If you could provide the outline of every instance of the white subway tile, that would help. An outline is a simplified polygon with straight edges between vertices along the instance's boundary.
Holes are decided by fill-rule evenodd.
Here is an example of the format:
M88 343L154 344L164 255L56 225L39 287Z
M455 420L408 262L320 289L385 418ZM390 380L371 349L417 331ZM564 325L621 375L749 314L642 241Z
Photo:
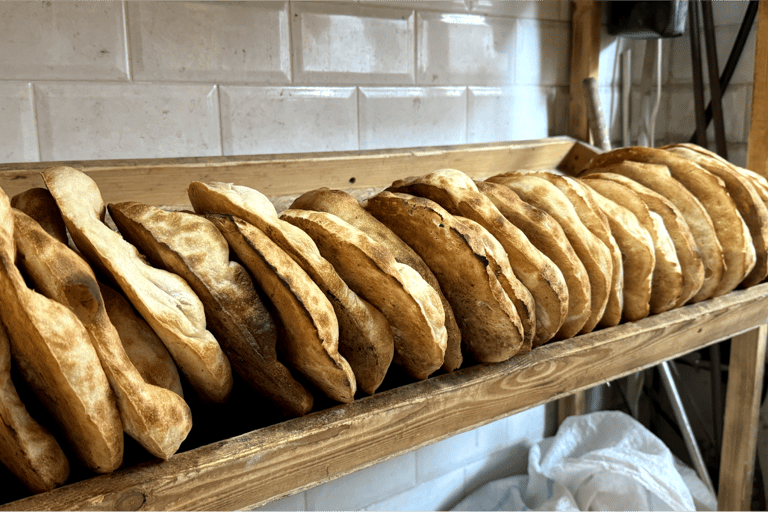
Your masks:
M359 111L360 149L461 144L466 143L466 120L467 98L466 89L459 87L443 87L427 88L410 87L406 88L360 88Z
M649 116L652 111L656 96L652 95L646 107L642 100L642 96L639 90L632 90L630 97L630 120L631 140L632 144L639 144L639 137L644 126L646 114ZM663 89L656 119L655 128L655 146L663 145L670 135L668 131L670 126L668 118L674 115L670 107L671 100L669 92L676 89L675 86ZM692 123L689 134L685 137L690 137L696 125ZM622 112L620 112L616 121L620 124L622 121ZM621 134L615 140L622 140ZM688 92L692 97L692 92L689 87ZM619 102L619 110L622 106ZM646 113L644 109L648 109Z
M212 156L221 154L219 125L219 113L216 87L208 85L179 85L92 83L46 83L36 85L35 91L42 160L100 159L160 157Z
M569 85L570 39L570 24L563 22L528 20L518 20L517 28L516 61L515 65L516 85Z
M309 510L358 510L414 487L416 483L415 456L414 451L403 455L399 456L313 488L306 491L306 505Z
M746 167L747 157L747 153L748 145L745 143L727 143L728 156L728 160L735 165L743 167Z
M519 18L559 21L570 21L570 3L566 0L548 0L544 1L532 0L516 0L508 1L486 0L477 0L471 2L471 11L478 13L489 14L497 16L507 16Z
M451 85L474 84L497 85L514 83L515 74L516 20L509 18L499 18L468 14L442 13L428 13L420 12L417 18L417 31L419 39L417 61L418 65L417 82L424 85Z
M292 4L292 31L294 54L294 81L298 84L332 84L336 85L377 84L412 84L414 80L414 22L415 14L412 10L343 5L318 2L300 2Z
M451 472L417 486L404 492L390 497L382 501L366 507L365 510L374 511L405 511L450 510L451 506L459 501L464 489L464 472L461 467Z
M516 86L505 88L471 88L468 100L468 142L483 142L507 140L529 140L564 134L567 118L568 96L555 87Z
M290 82L290 48L288 2L196 2L176 1L172 2L127 2L129 37L134 79L150 81L204 81L224 83L243 82L286 84Z
M530 446L544 437L545 423L545 407L540 406L488 424L477 429L478 449L480 453L488 454L507 449L511 446L519 444Z
M270 87L220 86L223 150L225 155L357 150L358 145L357 116L357 96L355 88L297 87L288 88Z
M124 22L121 2L0 2L0 79L69 80L128 80L124 33Z
M0 162L7 163L35 161L39 161L40 157L35 122L32 86L27 83L9 82L0 84L0 114L3 120L0 124Z
M273 501L261 507L250 509L256 511L306 511L306 499L305 492L301 492L278 500Z
M497 87L470 87L468 94L467 127L467 143L476 143L513 140L520 134L517 130L518 121L514 118L516 97L514 91L518 88L510 87L501 88Z
M471 430L416 450L417 482L422 483L451 472L481 457L477 447L477 430Z
M735 84L751 84L754 80L754 66L756 35L756 29L753 27L748 36L739 61L734 71L729 87ZM718 61L721 73L726 64L739 30L739 25L730 25L716 28L716 37ZM707 80L706 74L704 79Z

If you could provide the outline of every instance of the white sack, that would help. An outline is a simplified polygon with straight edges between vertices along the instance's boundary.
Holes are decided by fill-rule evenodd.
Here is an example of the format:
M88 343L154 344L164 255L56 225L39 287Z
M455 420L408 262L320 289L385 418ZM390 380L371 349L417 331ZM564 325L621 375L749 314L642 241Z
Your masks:
M601 411L585 415L570 417L561 425L556 436L539 441L529 450L528 475L518 475L488 483L461 501L454 510L714 510L718 507L715 498L692 470L679 463L661 440L629 415L615 411Z

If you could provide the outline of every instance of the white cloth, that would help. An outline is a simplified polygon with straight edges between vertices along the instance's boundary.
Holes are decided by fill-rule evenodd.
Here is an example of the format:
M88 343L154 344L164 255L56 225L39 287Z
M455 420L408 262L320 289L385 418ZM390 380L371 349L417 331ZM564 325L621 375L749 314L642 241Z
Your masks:
M554 437L543 439L530 448L528 463L528 474L514 476L490 482L463 499L453 510L717 510L716 499L692 470L678 461L660 439L629 415L615 411L602 411L594 413L567 418Z

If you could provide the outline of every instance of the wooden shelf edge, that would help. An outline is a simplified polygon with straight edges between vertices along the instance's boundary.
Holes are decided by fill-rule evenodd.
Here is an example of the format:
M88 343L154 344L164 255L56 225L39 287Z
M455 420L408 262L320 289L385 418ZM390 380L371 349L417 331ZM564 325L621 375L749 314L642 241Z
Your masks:
M69 485L51 492L6 504L0 510L39 509L152 509L175 510L208 509L239 509L258 506L509 415L638 371L750 330L767 322L768 284L761 285L631 323L543 346L530 353L503 363L480 365L387 391L377 395L181 453L164 462L153 462Z

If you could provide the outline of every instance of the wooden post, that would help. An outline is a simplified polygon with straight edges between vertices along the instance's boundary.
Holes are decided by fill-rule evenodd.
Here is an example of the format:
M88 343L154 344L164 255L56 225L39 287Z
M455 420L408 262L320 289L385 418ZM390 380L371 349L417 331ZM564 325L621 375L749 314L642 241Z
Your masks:
M601 14L601 3L590 0L575 0L572 4L572 29L570 84L569 125L569 135L584 142L591 142L590 138L587 108L582 84L585 78L598 78L600 46Z
M768 133L768 7L764 2L760 2L758 12L757 35L754 68L754 79L752 99L751 124L748 138L747 167L763 176L768 177Z
M727 389L718 492L718 510L750 510L758 430L758 420L764 371L768 328L765 324L732 338Z

